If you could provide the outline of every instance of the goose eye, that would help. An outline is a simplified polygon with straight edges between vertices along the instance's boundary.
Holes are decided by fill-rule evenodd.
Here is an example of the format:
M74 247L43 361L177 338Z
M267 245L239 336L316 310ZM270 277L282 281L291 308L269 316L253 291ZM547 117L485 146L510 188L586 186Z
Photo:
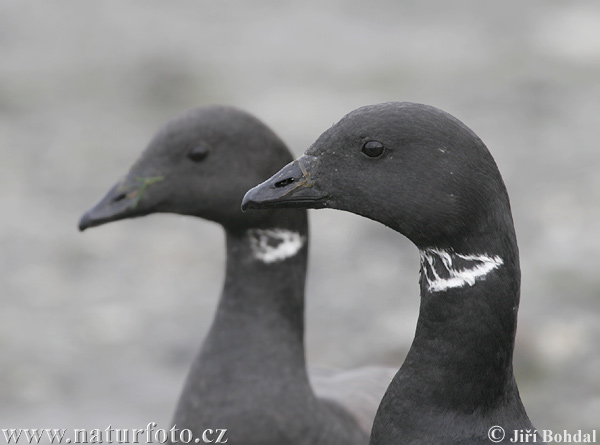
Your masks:
M383 153L385 148L383 144L378 141L372 140L365 143L362 148L362 152L369 157L373 157L372 158L381 156Z
M207 144L201 143L200 144L194 145L190 147L187 153L187 157L191 160L195 162L199 162L205 159L208 155L210 151L210 147Z

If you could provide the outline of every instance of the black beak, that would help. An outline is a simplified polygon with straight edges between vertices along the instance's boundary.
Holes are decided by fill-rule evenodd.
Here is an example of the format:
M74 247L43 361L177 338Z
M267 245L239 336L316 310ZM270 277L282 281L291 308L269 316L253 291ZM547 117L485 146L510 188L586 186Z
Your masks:
M253 209L261 209L287 207L314 208L324 208L329 197L319 187L316 176L318 159L313 156L305 155L287 165L269 179L248 191L245 195L242 202L242 210Z
M80 231L84 231L85 229L128 218L145 215L151 212L151 210L146 202L142 202L142 198L147 188L152 184L163 180L162 177L135 177L132 179L126 178L114 185L104 197L93 207L86 212L81 218L78 226Z

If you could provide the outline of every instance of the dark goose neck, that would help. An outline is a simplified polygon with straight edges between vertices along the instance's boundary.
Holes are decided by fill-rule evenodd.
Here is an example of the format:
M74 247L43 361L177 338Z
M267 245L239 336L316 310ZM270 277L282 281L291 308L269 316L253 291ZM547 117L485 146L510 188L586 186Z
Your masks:
M285 409L281 403L296 403L301 399L314 398L309 383L305 363L304 340L304 292L307 258L308 227L305 211L294 211L289 218L258 228L226 229L227 266L224 285L216 314L200 352L194 361L178 404L174 420L178 426L196 431L228 425L241 433L254 434L252 428L260 428L259 424L248 419L244 413L260 413L262 409Z
M347 445L367 442L367 438L354 419L339 406L317 399L310 385L305 361L304 338L304 293L307 259L308 228L305 211L285 210L285 214L292 217L259 228L226 230L227 262L225 282L218 308L210 330L199 354L194 361L178 404L173 423L179 428L189 428L197 438L207 428L228 428L228 443L259 444L310 444Z
M520 272L517 243L507 198L505 203L496 203L503 214L484 219L468 236L457 237L445 246L420 247L421 259L420 281L421 295L420 311L414 340L404 363L384 397L373 428L372 444L413 443L489 443L487 432L491 426L500 425L509 430L532 427L521 402L513 374L512 361L520 293Z
M244 230L240 233L226 232L227 254L227 266L224 286L217 312L203 351L207 358L217 361L225 351L237 361L245 360L250 369L241 369L243 374L256 370L262 378L272 373L280 376L282 369L295 369L305 372L304 342L303 338L304 322L304 292L307 257L307 239L306 230L302 233L281 227ZM229 362L233 372L241 367ZM220 363L219 372L224 369Z

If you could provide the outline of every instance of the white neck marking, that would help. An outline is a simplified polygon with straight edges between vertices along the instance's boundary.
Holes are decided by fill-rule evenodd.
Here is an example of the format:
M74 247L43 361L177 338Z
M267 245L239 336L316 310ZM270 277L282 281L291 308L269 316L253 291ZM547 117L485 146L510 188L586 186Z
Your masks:
M303 247L306 241L306 236L303 236L296 232L283 229L250 229L247 233L250 243L251 250L254 258L267 264L271 264L277 262L282 261L297 254L299 250Z
M476 255L465 255L450 251L432 248L420 250L421 271L427 283L428 290L431 292L438 292L453 288L457 288L467 286L473 286L477 280L483 279L490 272L503 264L503 260L500 256ZM455 268L453 261L458 258L462 263L467 262L467 266L460 269Z

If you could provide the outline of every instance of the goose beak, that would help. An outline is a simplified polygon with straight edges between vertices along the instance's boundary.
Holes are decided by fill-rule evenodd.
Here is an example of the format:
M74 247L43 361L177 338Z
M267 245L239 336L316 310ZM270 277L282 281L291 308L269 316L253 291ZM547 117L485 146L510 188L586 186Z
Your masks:
M286 207L319 208L325 207L328 196L319 188L316 175L317 157L305 155L283 167L280 171L264 182L248 191L245 195L242 202L242 210L277 208Z
M162 181L164 177L136 177L132 179L127 177L115 184L99 202L85 213L81 218L78 225L80 232L89 228L124 219L148 214L151 210L146 202L141 202L143 196L150 185L156 182Z

